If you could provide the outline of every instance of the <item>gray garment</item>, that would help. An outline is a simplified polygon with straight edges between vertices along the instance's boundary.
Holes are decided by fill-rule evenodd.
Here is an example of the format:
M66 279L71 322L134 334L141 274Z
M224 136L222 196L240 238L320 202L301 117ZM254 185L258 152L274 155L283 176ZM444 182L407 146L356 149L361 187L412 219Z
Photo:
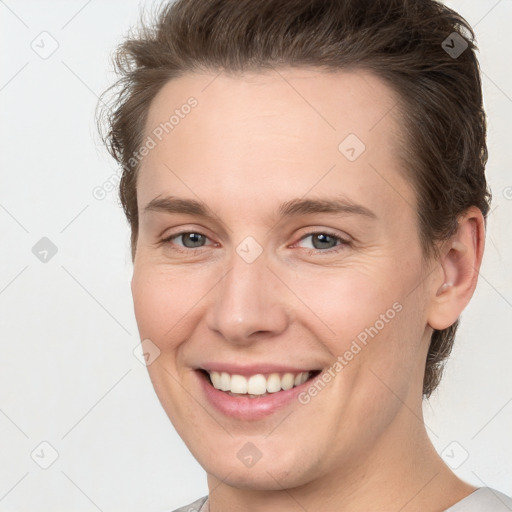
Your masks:
M187 506L182 507L173 511L174 512L208 512L207 496L201 498Z
M512 499L504 494L494 489L487 487L481 487L468 496L445 511L446 512L512 512ZM178 509L173 512L209 512L207 497L204 497L189 505Z
M512 512L512 499L504 494L496 490L489 487L481 487L464 499L460 501L445 511L446 512Z

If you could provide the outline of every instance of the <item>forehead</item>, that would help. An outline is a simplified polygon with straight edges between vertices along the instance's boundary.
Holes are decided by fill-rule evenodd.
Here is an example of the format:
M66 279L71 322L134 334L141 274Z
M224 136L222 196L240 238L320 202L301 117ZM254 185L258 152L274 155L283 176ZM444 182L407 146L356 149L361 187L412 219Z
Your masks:
M398 125L394 110L398 97L392 89L373 73L363 70L342 70L329 72L312 68L284 68L239 74L228 74L221 72L214 74L188 74L172 80L163 86L150 105L146 125L147 133L169 120L175 109L179 111L192 96L198 103L186 123L182 123L183 117L171 130L173 135L204 128L195 135L213 134L224 129L237 128L242 139L244 130L262 128L268 144L267 128L281 128L291 136L303 136L310 133L327 136L327 141L336 142L340 136L349 131L368 141L392 130L398 134ZM180 123L185 126L178 129Z
M188 196L192 192L204 197L225 191L242 191L248 200L251 194L270 197L282 193L284 185L290 196L304 196L309 190L320 193L335 189L351 194L354 200L366 197L365 203L373 202L382 208L390 208L389 201L414 203L409 184L401 178L399 152L401 137L396 95L392 89L372 73L363 70L328 72L310 68L288 68L242 74L188 74L167 83L152 101L146 122L145 137L155 138L155 146L143 160L137 189L147 201L175 186ZM189 109L190 98L194 98L195 106Z

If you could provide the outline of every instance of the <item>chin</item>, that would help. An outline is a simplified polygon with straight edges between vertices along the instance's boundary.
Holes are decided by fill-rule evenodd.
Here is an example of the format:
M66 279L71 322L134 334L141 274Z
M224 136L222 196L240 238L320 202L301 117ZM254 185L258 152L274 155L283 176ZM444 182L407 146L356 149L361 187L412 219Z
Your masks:
M309 480L303 472L297 471L297 468L293 469L270 465L263 465L259 468L254 467L245 469L238 467L228 466L222 467L217 464L213 464L211 470L205 465L202 465L209 475L213 476L224 483L234 488L258 491L267 490L267 491L280 490L298 487L307 483Z
M247 466L243 463L244 454L250 452L249 448L237 458L238 444L244 446L245 442L231 441L231 445L236 444L237 449L220 450L216 453L212 450L207 453L199 454L192 452L196 459L207 473L225 484L235 488L251 490L279 490L297 487L307 484L318 476L311 458L297 453L296 448L292 447L287 448L283 447L278 451L271 452L267 449L263 448L265 452L260 459ZM304 465L307 459L308 466Z

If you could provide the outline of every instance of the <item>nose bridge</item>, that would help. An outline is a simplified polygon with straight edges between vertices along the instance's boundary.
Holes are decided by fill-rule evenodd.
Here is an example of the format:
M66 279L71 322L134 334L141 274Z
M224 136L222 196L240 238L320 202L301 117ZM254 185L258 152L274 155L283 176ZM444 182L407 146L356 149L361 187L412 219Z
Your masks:
M285 308L277 295L276 283L270 281L275 278L267 267L267 259L263 253L254 259L246 256L251 250L244 252L247 247L242 243L233 254L228 272L218 284L209 317L209 327L219 333L228 341L236 343L247 343L252 341L255 333L264 333L268 336L275 335L282 331L286 328L287 320Z

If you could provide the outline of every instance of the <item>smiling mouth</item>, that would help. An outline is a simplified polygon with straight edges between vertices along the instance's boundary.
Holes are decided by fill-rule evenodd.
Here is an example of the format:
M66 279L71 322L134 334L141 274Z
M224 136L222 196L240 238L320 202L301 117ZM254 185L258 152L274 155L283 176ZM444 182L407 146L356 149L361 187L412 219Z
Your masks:
M216 389L234 397L259 398L275 393L288 390L301 385L319 375L322 370L316 370L294 373L284 373L256 374L249 376L244 376L236 374L230 374L226 372L209 371L201 369L201 373L205 376L207 381Z

